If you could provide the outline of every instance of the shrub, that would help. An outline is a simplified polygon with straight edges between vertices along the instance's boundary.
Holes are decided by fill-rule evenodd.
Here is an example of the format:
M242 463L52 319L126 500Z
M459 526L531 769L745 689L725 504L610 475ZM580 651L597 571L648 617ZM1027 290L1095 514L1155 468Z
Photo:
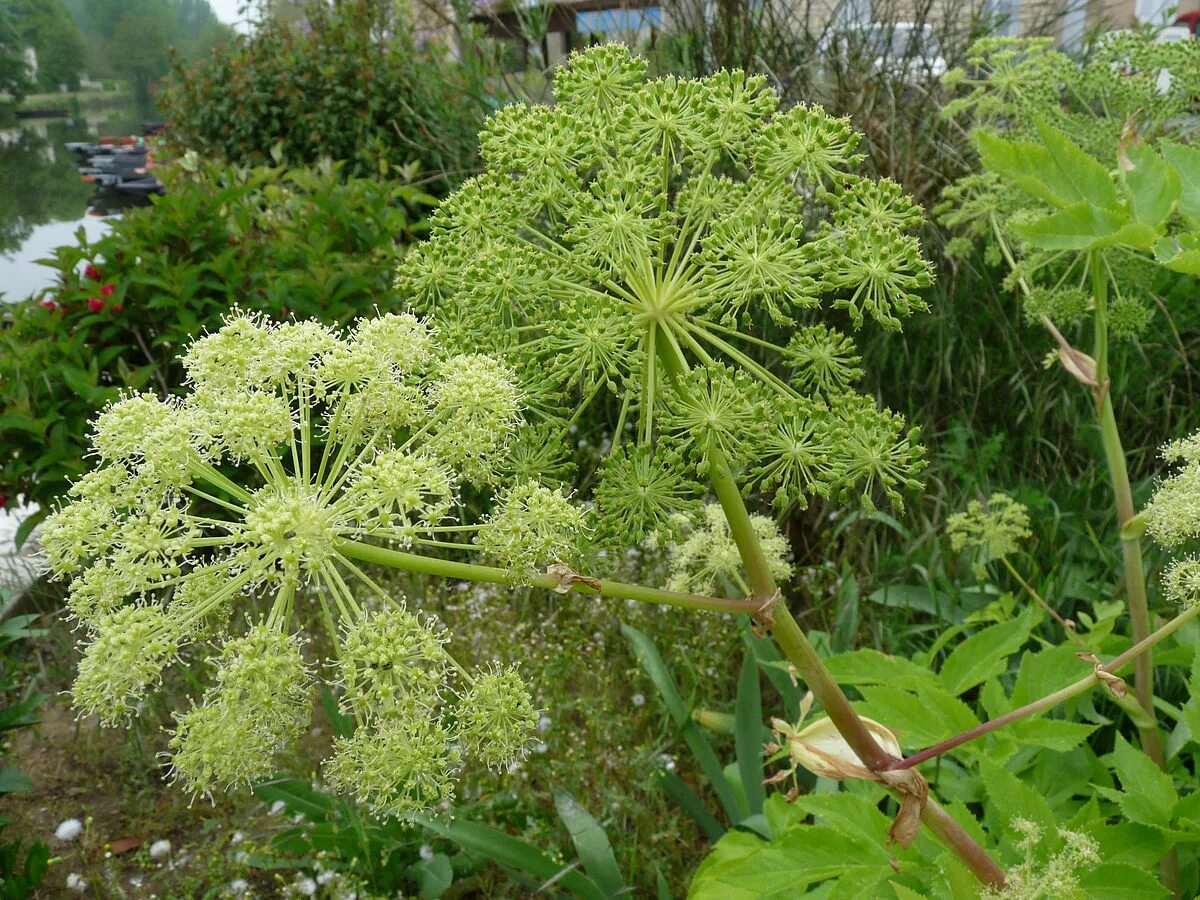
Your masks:
M272 16L261 23L252 35L242 37L189 66L175 60L174 79L158 98L172 136L197 151L218 155L237 163L262 162L278 146L289 163L311 163L324 156L349 161L348 172L373 172L381 159L395 166L415 160L423 171L449 177L474 167L475 137L488 101L477 83L471 83L469 68L443 65L432 51L419 51L408 37L409 23L394 18L393 6L373 0L354 0L334 6L310 2L303 8L310 28L301 31Z
M336 164L289 171L272 167L239 169L187 160L168 177L171 191L147 209L131 211L98 241L59 248L48 263L57 272L57 288L43 296L8 305L0 338L0 437L9 451L0 462L0 494L46 505L65 490L68 479L86 468L82 456L89 419L123 388L167 393L183 376L175 357L182 345L217 322L234 305L280 317L292 315L344 322L390 300L391 273L413 235L421 231L419 211L433 199L410 186L389 180L342 179Z

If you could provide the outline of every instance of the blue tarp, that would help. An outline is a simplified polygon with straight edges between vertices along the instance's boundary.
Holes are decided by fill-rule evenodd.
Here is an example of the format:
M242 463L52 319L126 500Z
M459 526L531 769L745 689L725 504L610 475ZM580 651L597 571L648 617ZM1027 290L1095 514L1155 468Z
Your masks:
M590 11L581 11L576 13L576 32L582 34L595 33L630 32L648 28L661 28L661 12L658 6L628 9L624 8Z

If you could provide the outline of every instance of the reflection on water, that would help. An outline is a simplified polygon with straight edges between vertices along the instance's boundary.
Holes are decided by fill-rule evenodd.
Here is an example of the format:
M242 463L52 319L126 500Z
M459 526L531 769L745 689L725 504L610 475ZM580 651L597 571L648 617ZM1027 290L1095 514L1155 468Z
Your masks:
M77 119L22 120L0 128L0 296L12 301L35 293L51 285L53 271L34 262L49 255L55 247L75 242L75 233L81 226L91 241L107 230L106 216L117 212L110 197L97 198L95 187L81 181L75 166L78 158L64 146L64 142L94 139L104 135L140 133L139 117L134 107L85 112Z

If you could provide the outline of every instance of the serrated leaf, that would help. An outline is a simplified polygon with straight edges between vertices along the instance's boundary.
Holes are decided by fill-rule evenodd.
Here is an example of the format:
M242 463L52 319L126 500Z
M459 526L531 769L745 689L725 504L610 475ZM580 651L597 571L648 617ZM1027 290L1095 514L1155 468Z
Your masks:
M990 803L988 815L997 817L991 828L994 834L1001 828L1011 833L1013 819L1023 819L1039 825L1048 833L1053 833L1056 826L1055 816L1044 796L1015 775L985 758L980 760L980 771L985 793Z
M1039 133L1052 162L1052 169L1037 175L1068 202L1085 201L1100 207L1115 208L1118 204L1117 194L1111 178L1105 166L1074 144L1065 134L1044 122L1038 122Z
M1168 269L1186 274L1200 274L1200 232L1193 232L1159 239L1154 245L1154 254L1158 262Z
M984 168L1001 176L1029 194L1057 208L1061 208L1079 200L1069 191L1064 194L1060 189L1047 183L1041 176L1053 169L1053 162L1048 149L1031 142L1011 142L982 130L975 133L974 140Z
M1008 735L1020 743L1063 753L1070 752L1081 746L1095 729L1095 726L1055 719L1035 718L1014 723L1008 730Z
M945 689L953 696L957 696L991 678L1001 674L1008 668L1007 659L1026 642L1038 618L1036 607L1028 606L1017 618L988 627L965 639L951 653L940 670L939 676Z
M861 688L864 702L856 705L861 713L875 720L895 733L903 745L908 747L932 744L978 725L979 721L968 706L939 688L931 686L923 689L919 696L889 686L877 685Z
M1176 170L1167 164L1152 148L1145 144L1137 144L1127 148L1126 155L1133 168L1124 173L1124 186L1134 218L1158 230L1171 213L1180 197L1181 189L1180 177Z
M804 889L835 879L845 883L845 889L853 891L849 896L876 896L876 887L895 874L887 850L878 841L865 841L828 825L802 825L770 843L743 832L730 832L716 845L695 874L688 895L693 900L752 900L793 897L804 894Z
M1089 900L1153 900L1170 895L1155 876L1146 870L1122 863L1106 862L1082 873L1079 878L1080 886Z
M1037 249L1083 251L1121 244L1149 248L1158 238L1158 232L1146 224L1132 222L1128 213L1095 206L1085 201L1062 209L1050 215L1028 223L1014 223L1011 229Z
M937 677L929 670L902 657L891 656L872 649L864 649L829 657L826 661L827 667L835 681L844 685L887 684L901 677L926 680L931 684L937 684Z
M1180 183L1180 193L1178 204L1179 212L1191 221L1192 226L1200 230L1200 147L1186 146L1171 142L1164 142L1159 146L1166 161L1177 173Z
M1125 817L1132 822L1164 828L1169 826L1179 798L1170 775L1161 771L1145 753L1132 747L1122 736L1118 734L1112 756L1113 766L1122 786L1120 805Z

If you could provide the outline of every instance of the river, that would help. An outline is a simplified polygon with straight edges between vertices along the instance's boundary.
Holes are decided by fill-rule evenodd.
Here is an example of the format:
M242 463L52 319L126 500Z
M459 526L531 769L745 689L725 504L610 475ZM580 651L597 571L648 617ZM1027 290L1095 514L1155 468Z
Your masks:
M58 246L75 243L75 233L82 227L90 240L100 236L107 228L111 212L92 203L96 193L92 185L82 182L75 168L76 156L63 145L68 141L93 140L104 135L141 133L141 117L133 106L81 112L80 118L19 120L0 128L0 296L9 301L22 299L49 287L54 273L34 261L48 256Z
M140 133L142 118L134 106L85 111L76 119L19 120L0 128L0 300L17 301L52 286L54 271L35 262L50 255L57 246L76 243L76 232L82 228L90 241L106 232L114 212L97 203L94 186L81 181L75 166L77 156L63 145L69 141L92 140L105 135ZM37 566L28 554L33 545L27 545L24 553L17 553L13 540L20 523L37 508L19 506L5 498L0 507L0 610L32 579Z

